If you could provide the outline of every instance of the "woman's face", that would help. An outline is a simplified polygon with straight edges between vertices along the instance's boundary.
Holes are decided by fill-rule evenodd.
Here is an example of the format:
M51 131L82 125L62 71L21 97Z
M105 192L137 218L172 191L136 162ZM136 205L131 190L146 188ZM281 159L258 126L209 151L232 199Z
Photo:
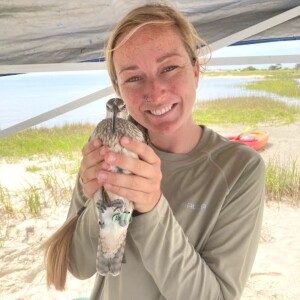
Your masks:
M131 116L148 130L149 134L170 134L175 133L180 129L184 129L188 130L190 125L193 124L192 115L192 110L196 95L196 89L198 84L199 66L197 61L193 66L191 60L176 30L170 27L148 25L139 30L123 45L115 51L113 58L119 87L121 96L125 102Z

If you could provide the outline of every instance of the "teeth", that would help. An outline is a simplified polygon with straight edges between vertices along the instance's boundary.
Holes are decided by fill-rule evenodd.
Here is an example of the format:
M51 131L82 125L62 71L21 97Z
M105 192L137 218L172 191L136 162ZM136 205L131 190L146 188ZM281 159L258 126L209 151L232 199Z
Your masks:
M172 105L169 106L159 110L151 110L151 113L154 115L158 115L156 116L162 115L171 110L172 106Z

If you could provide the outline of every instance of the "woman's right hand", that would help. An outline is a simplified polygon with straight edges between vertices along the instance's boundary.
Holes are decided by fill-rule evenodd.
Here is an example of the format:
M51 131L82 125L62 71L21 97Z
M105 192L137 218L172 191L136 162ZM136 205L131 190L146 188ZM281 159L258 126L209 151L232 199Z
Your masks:
M82 158L79 171L80 175L80 182L82 186L84 194L88 199L92 198L94 194L102 185L97 179L97 176L101 168L102 169L106 170L108 166L107 167L104 161L104 157L108 150L108 148L102 145L101 141L98 138L87 143L82 149Z

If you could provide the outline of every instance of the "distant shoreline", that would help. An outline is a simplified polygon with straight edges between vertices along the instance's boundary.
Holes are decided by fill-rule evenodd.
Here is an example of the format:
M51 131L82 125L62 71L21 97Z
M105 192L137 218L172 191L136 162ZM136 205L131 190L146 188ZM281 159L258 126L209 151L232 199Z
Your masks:
M221 78L226 79L241 79L245 78L248 79L261 78L265 78L265 75L223 75L225 74L215 75L216 74L205 76L205 74L202 76L206 78L205 79Z

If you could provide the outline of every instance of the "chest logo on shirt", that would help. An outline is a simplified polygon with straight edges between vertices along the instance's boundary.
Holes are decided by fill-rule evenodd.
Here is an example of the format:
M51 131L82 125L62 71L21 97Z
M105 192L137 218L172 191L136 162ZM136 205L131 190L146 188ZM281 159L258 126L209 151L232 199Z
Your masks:
M193 210L206 210L207 206L208 205L204 203L202 204L201 205L188 202L185 202L181 205L185 208Z

